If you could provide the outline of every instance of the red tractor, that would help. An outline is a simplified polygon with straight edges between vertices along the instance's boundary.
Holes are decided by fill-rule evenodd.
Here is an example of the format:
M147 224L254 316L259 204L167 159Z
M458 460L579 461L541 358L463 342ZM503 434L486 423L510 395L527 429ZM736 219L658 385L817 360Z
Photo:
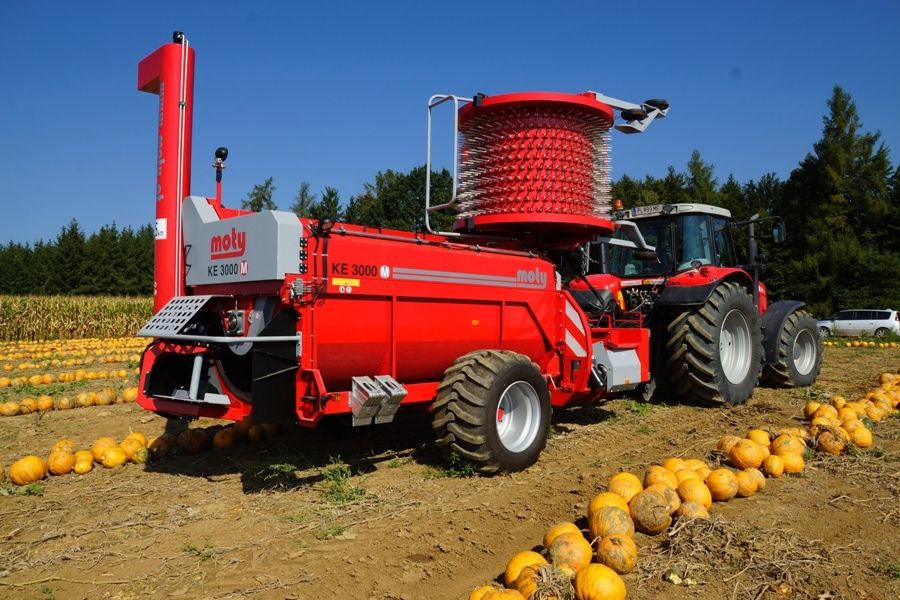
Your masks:
M431 113L438 106L454 105L454 191L450 203L459 215L452 232L431 232L428 214L445 206L430 206L430 186L426 185L426 234L300 218L282 211L249 212L227 208L222 204L221 177L227 150L216 150L216 197L190 196L190 162L194 51L178 31L172 41L140 61L137 88L159 95L159 154L157 170L154 316L138 335L154 338L142 356L138 403L145 408L171 417L239 419L316 426L324 417L345 418L356 426L389 423L402 407L431 410L437 445L474 463L484 472L520 470L536 461L545 444L552 407L597 401L640 389L651 381L651 329L655 315L624 304L623 289L632 301L643 283L611 272L589 276L578 270L589 249L632 243L634 252L653 253L633 223L615 220L610 209L609 135L619 110L623 119L614 128L637 133L669 110L664 100L633 104L595 94L526 93L468 98L437 96L430 100L427 171L430 175ZM739 302L741 310L713 323L715 344L725 335L747 337L753 383L759 366L757 318L735 288L748 289L746 273L735 271L703 303ZM668 289L694 277L713 278L702 266L669 279ZM629 232L639 243L617 239L616 231ZM686 307L683 318L694 328L697 320ZM676 372L670 379L681 386L687 380ZM692 345L694 330L680 337ZM726 388L715 390L734 401ZM746 328L732 324L743 317Z
M639 321L651 330L651 371L654 379L641 387L646 397L658 393L678 400L708 403L718 398L730 404L740 404L749 399L760 378L770 386L809 386L815 381L821 368L822 344L814 317L802 309L804 303L787 299L768 304L766 288L759 280L760 265L754 227L761 222L757 215L742 223L732 222L729 211L715 206L686 203L635 207L615 212L619 235L592 246L589 258L591 276L573 285L577 288L605 288L622 294L624 313L639 313ZM748 263L739 266L731 232L742 225L748 228ZM784 236L784 226L776 219L768 219L775 222L773 237L779 242ZM628 231L639 243L631 243L622 233Z

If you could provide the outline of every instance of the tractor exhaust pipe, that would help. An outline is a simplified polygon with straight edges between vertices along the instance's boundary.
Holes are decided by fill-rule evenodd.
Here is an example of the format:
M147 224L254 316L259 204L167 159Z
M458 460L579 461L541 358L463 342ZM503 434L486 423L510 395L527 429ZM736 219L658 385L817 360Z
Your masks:
M138 90L159 95L158 153L154 261L154 315L174 296L185 295L185 273L181 210L182 201L190 193L192 112L193 105L194 53L183 33L175 31L172 43L165 44L139 62L138 69Z

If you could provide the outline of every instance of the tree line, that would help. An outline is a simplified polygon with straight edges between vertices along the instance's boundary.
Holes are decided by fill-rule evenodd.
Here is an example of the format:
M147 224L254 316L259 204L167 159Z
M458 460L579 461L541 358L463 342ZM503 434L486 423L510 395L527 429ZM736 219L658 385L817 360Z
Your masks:
M682 172L670 166L663 177L647 175L642 180L624 176L613 182L613 194L628 206L683 202L697 202L726 207L739 222L757 214L762 218L779 216L787 226L788 241L775 245L763 226L758 229L766 257L763 275L771 299L790 298L805 300L818 316L846 307L900 308L900 168L891 165L888 148L880 141L880 134L864 132L855 104L844 90L836 86L828 101L821 138L785 181L772 172L741 184L730 174L721 184L713 167L695 149ZM53 241L0 246L0 292L12 294L103 294L144 295L152 292L152 227L118 229L112 224L87 237L74 219ZM391 170L380 172L344 205L336 188L326 186L321 193L312 193L309 182L300 183L289 209L299 216L405 230L422 230L424 213L425 169L422 165L404 173ZM244 210L275 209L273 177L253 187L241 203ZM432 173L432 204L449 201L453 179L447 170ZM452 226L453 212L431 214L432 228L444 231ZM746 233L734 228L739 252Z

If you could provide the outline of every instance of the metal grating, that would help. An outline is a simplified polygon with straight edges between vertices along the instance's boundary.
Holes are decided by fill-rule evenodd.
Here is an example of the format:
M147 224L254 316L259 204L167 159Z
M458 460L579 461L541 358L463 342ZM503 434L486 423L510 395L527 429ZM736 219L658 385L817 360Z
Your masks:
M175 296L157 313L151 319L138 333L138 337L165 337L169 335L176 335L180 333L182 328L200 311L212 296L207 294L202 296Z

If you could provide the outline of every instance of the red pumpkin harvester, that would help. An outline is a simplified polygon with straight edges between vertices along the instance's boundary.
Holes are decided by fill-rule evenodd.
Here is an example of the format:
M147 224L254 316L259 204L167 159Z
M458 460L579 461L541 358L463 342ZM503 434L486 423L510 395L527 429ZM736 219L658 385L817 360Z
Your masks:
M610 272L610 258L626 250L638 262L663 257L642 237L640 228L612 212L609 194L609 136L620 110L619 130L635 134L668 112L668 104L658 99L635 105L598 94L525 93L467 98L435 95L429 102L426 177L430 177L431 115L440 106L454 107L454 191L448 204L432 206L428 179L425 191L425 231L416 233L302 218L280 211L247 212L223 206L221 180L227 149L216 150L216 197L189 195L194 51L180 32L173 40L139 62L138 89L159 95L159 155L157 171L154 316L138 335L154 338L142 356L138 403L148 410L175 417L206 417L315 427L324 417L345 417L357 426L390 423L401 407L431 410L438 445L477 464L483 472L520 470L536 461L545 444L552 407L599 401L652 386L651 315L630 305L641 282ZM733 323L742 319L752 328L760 324L740 311L726 315L718 337L752 345L755 338ZM432 231L429 214L451 207L458 212L453 232ZM759 354L748 350L728 362L726 380L742 369L731 364L745 358L755 385ZM688 265L706 290L715 276L706 265ZM718 284L750 294L751 278L735 282L731 274ZM590 258L599 252L604 273L591 273ZM687 276L679 275L678 288L690 287ZM733 402L726 388L716 391Z

